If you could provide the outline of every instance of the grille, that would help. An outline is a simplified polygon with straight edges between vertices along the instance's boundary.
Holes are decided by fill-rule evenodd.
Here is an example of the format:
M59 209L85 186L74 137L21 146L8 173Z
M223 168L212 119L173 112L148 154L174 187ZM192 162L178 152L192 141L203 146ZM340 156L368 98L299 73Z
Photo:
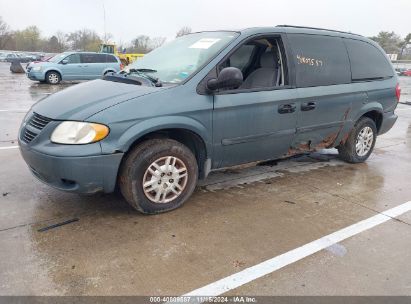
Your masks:
M21 136L21 140L25 142L26 143L30 143L40 132L51 120L52 119L43 116L36 113L34 113L32 117L29 120L26 126L23 130ZM30 128L27 127L30 126Z
M22 139L24 142L28 143L32 141L36 136L37 134L28 130L29 129L25 129L23 132Z
M36 113L34 113L34 114L30 119L28 123L30 125L39 130L41 130L52 120L48 118L40 115Z

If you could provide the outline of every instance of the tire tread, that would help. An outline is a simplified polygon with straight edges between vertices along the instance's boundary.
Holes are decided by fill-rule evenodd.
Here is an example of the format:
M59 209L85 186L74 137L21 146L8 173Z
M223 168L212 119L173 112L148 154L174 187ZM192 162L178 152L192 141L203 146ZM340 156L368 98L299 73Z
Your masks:
M195 157L187 147L179 142L171 139L151 139L141 143L128 153L120 168L118 183L121 193L125 199L133 208L142 213L147 214L156 214L175 209L184 203L184 200L176 206L170 205L169 208L156 209L150 208L143 208L142 205L141 198L137 198L137 194L133 190L133 171L138 159L144 156L147 158L152 156L162 150L169 149L172 151L177 147L177 149L182 149L187 153L191 154L191 157L194 162L195 172L197 173L194 177L193 183L197 183L198 174L198 169ZM191 186L192 189L189 189L189 195L181 194L187 198L191 195L191 194L195 187ZM186 186L190 188L190 185Z

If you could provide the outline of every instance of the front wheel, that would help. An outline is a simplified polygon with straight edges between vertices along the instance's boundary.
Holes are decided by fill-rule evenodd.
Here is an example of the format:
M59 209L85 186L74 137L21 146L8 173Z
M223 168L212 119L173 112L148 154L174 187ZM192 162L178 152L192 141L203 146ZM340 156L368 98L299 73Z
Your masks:
M347 140L344 144L337 147L339 154L340 158L347 162L352 163L358 163L363 162L369 157L373 150L376 141L377 135L377 129L374 121L367 117L363 117L356 123Z
M61 79L60 73L53 71L46 73L46 83L54 85L60 83Z
M196 159L191 150L184 145L174 140L168 139L153 139L144 142L129 152L121 167L119 177L119 184L120 190L125 199L132 207L141 212L147 214L154 214L169 211L178 208L190 197L194 190L198 179L198 167Z

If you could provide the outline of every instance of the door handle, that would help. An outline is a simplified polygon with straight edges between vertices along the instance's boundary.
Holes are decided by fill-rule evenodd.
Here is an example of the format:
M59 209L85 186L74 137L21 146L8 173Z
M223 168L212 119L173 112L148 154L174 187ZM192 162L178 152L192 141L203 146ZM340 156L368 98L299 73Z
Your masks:
M314 110L316 107L316 102L305 102L301 104L301 111L307 111Z
M295 112L296 108L295 104L293 103L289 104L283 104L278 106L278 113L283 114Z

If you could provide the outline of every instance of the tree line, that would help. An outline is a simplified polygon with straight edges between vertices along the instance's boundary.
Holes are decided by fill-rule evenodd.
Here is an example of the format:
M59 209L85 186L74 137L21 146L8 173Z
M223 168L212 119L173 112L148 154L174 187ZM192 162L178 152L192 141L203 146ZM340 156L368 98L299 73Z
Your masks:
M101 36L95 31L88 29L83 29L68 33L58 31L50 37L43 37L39 28L34 25L21 30L12 30L0 15L0 50L28 51L37 52L35 51L57 53L69 50L88 51L98 51L100 45L103 41L108 42L112 37L111 33ZM166 37L152 37L145 35L139 35L127 44L121 43L117 45L120 49L126 48L127 52L134 53L147 53L165 43ZM184 26L176 33L176 37L182 36L191 32L191 28Z
M404 38L402 38L394 32L382 31L376 36L370 37L370 38L378 43L384 50L388 54L398 54L398 60L411 60L411 32Z
M113 37L109 34L100 37L96 31L88 29L83 29L68 33L58 31L50 37L42 37L40 30L37 26L30 26L22 30L11 30L7 23L0 17L0 50L37 51L56 53L68 50L91 51L98 51L100 44L104 41L108 41ZM377 36L369 37L378 43L384 49L387 54L398 54L398 59L406 59L411 60L411 32L404 39L394 32L382 31ZM146 35L139 35L128 44L120 43L117 46L121 49L126 48L127 52L140 53L147 53L165 43L166 37L150 37ZM192 32L190 27L184 26L176 34L176 38Z

